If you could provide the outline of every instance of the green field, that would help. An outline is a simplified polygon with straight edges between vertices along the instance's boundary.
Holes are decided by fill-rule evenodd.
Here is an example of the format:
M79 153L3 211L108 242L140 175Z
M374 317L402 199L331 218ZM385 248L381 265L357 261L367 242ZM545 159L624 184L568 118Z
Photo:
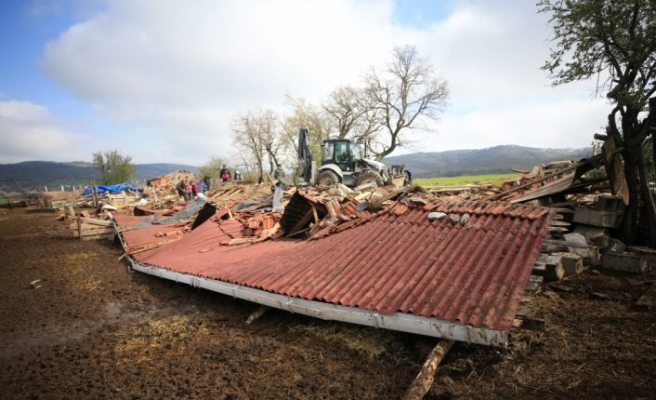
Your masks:
M473 185L498 186L507 181L516 179L522 175L515 173L511 173L509 174L499 174L477 175L450 177L418 178L413 180L413 183L426 187L433 186L454 186Z

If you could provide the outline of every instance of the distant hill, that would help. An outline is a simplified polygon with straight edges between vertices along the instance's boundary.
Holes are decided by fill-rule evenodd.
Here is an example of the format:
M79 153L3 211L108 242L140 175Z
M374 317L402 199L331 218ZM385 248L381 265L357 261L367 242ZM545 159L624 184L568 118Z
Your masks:
M53 188L63 185L86 185L93 180L99 180L101 174L87 162L73 162L67 163L40 161L31 161L13 164L0 164L0 190L6 190L33 189L45 186ZM199 168L187 165L159 163L161 164L137 164L134 179L131 183L138 186L144 185L145 180L182 169L197 173Z
M591 156L590 148L572 149L555 149L535 148L510 145L504 145L484 149L472 150L458 150L441 152L419 153L388 157L384 159L385 165L405 164L407 169L411 171L414 177L437 177L502 173L509 173L513 169L529 170L534 166L560 160L578 160Z
M530 170L533 166L559 160L578 160L590 156L590 149L552 149L534 148L509 145L476 150L461 150L426 153L418 153L389 157L384 160L386 165L405 164L415 177L430 177L507 173L514 169ZM99 180L100 174L87 162L77 162L63 163L39 161L32 161L13 164L0 164L0 190L33 189L42 186L57 187L61 185L86 185L92 180ZM161 163L163 164L137 164L133 185L142 186L145 180L182 169L198 173L198 168L187 165Z

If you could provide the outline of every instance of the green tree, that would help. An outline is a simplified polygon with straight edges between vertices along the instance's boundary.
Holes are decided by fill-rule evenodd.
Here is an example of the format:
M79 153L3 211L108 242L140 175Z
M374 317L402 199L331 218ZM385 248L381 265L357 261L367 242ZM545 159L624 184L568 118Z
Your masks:
M230 165L225 159L219 157L213 156L204 164L199 167L200 175L207 176L211 178L218 178L220 170L222 169L223 165Z
M624 174L629 192L629 202L623 228L624 238L629 244L636 242L641 226L648 230L650 244L656 247L656 209L649 186L644 147L645 141L654 134L656 127L656 101L654 97L656 73L656 2L651 0L539 0L537 4L539 12L549 14L554 35L553 40L556 45L543 68L551 74L554 86L597 77L597 93L604 93L612 105L608 118L608 131L620 149L624 164Z
M286 94L286 99L285 104L292 110L289 114L285 116L282 125L282 139L286 150L294 153L289 156L294 160L298 151L298 135L301 128L308 128L308 135L310 151L314 160L320 163L322 152L322 147L323 140L328 139L331 131L331 123L329 119L320 107L314 105L303 98L294 98L290 94Z
M100 171L103 184L116 184L128 182L133 178L136 167L132 162L132 158L129 156L124 156L116 150L112 150L110 151L105 151L104 153L99 151L93 154L92 166Z

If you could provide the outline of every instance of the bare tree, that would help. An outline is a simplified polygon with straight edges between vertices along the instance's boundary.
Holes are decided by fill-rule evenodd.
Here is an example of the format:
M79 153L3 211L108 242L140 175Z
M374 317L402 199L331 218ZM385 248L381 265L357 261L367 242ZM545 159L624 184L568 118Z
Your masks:
M250 159L254 160L258 175L262 177L265 171L265 166L269 166L269 172L272 173L275 168L275 165L280 163L280 155L285 143L281 139L278 117L272 110L263 110L255 112L249 111L234 118L232 122L231 127L233 134L233 144L240 152L244 160Z
M355 140L367 138L382 127L383 120L381 114L370 97L364 89L350 86L345 86L334 90L322 107L325 112L328 119L333 126L337 133L338 138L343 139L348 137Z
M269 173L273 173L276 165L281 165L280 154L283 144L279 127L280 124L277 115L271 110L264 110L257 115L256 124L261 138L261 142L269 163Z
M379 113L374 115L373 121L382 118L382 129L371 135L366 139L377 159L381 159L390 154L398 147L403 147L407 143L406 132L428 119L437 120L446 106L449 93L447 82L434 76L432 66L427 59L420 57L414 46L396 47L393 52L393 60L381 74L374 69L364 77L366 91L374 108L371 112Z
M233 146L238 149L240 153L248 154L255 161L255 165L259 177L262 177L264 172L264 157L265 157L263 145L256 126L255 117L251 111L235 116L231 124L231 128L233 136Z

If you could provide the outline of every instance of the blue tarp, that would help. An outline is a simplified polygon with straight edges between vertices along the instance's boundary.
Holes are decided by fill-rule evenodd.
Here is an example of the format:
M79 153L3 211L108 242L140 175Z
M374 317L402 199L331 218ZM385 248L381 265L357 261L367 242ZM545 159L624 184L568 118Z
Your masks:
M138 190L134 188L128 183L121 183L121 184L97 186L97 193L102 193L106 192L115 193L119 193L125 190L137 191ZM91 194L92 190L91 186L84 189L84 194Z

